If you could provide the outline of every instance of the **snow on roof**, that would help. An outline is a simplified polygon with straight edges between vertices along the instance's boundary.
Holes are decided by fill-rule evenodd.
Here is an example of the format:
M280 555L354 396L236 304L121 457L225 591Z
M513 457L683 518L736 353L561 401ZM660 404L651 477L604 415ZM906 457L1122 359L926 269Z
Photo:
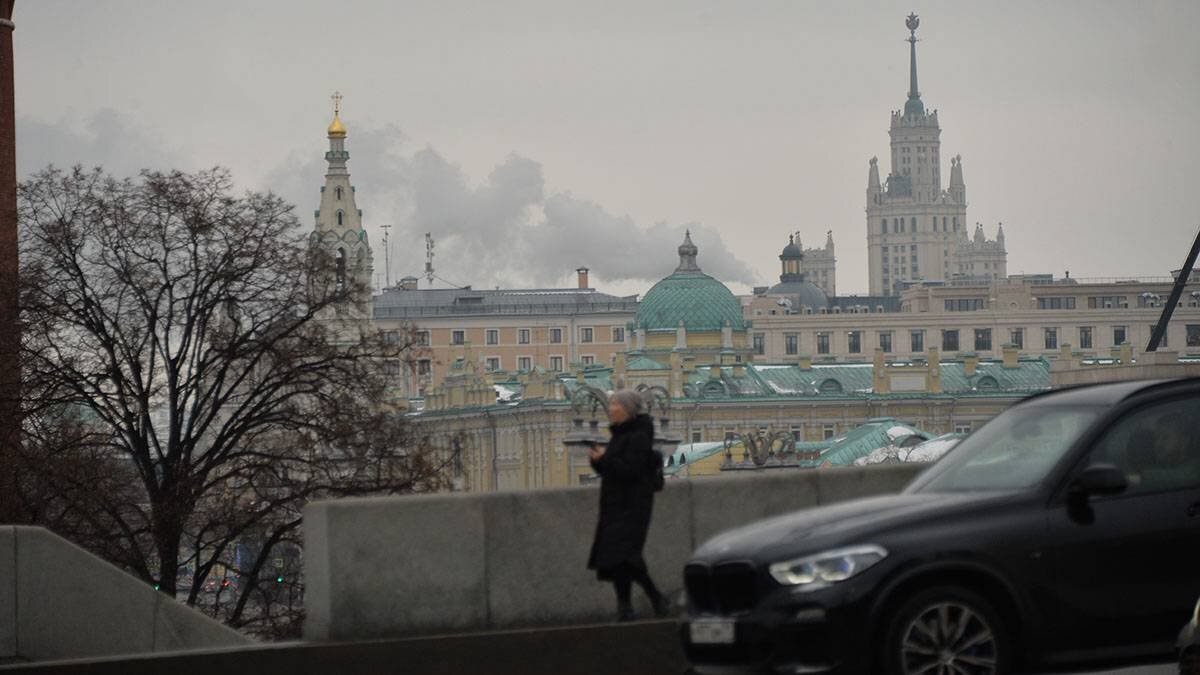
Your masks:
M948 434L930 440L913 447L904 460L908 462L933 462L941 457L962 440L962 435Z

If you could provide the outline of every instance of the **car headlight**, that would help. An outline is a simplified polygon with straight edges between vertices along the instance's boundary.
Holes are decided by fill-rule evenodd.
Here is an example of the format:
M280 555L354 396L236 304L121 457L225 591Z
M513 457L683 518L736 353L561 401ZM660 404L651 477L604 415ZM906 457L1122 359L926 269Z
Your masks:
M887 556L887 551L878 545L864 545L828 551L813 555L772 564L769 568L769 572L776 581L783 585L799 587L804 590L811 590L849 579L876 564Z

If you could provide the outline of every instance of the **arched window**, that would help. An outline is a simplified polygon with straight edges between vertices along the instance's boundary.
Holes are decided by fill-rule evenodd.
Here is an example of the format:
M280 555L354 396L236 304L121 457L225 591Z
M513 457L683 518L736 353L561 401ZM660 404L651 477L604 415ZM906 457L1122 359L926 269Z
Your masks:
M819 389L822 394L839 394L843 392L843 388L840 382L834 379L826 379L821 384Z
M885 217L881 222L881 234L887 234L888 230L888 225L887 220Z
M345 290L346 268L346 254L344 248L338 248L336 256L336 288L339 293ZM339 223L340 225L341 213L339 210Z
M984 376L979 379L976 386L978 390L993 390L998 389L998 381L991 376Z
M336 215L337 225L341 227L344 223L344 214L342 210L338 210Z
M337 186L335 189L335 196L337 200L341 200L342 198L343 190L341 186Z

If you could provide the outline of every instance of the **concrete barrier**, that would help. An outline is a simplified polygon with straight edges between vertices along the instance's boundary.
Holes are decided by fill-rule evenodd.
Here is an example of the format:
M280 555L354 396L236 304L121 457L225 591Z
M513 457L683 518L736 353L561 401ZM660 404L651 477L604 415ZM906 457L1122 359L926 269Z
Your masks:
M586 565L598 510L598 494L594 486L521 492L342 499L312 503L305 509L306 640L338 640L391 637L479 629L504 629L605 621L612 617L615 605L611 585L598 583ZM653 576L668 593L677 594L682 588L682 567L696 547L718 532L770 516L837 501L900 491L924 466L911 464L808 470L790 470L671 481L657 499L645 554ZM643 597L634 592L643 614L648 608Z
M168 597L125 572L44 529L34 527L0 526L0 658L31 661L144 653L206 647L243 645L251 643L249 638Z

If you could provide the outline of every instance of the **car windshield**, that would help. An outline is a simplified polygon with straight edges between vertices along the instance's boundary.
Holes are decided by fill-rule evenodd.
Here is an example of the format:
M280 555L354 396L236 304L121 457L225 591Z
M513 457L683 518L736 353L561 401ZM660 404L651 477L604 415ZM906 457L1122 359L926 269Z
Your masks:
M963 440L911 487L913 492L935 492L985 490L1012 490L1032 487L1042 480L1062 456L1101 413L1101 409L1089 407L1063 407L1032 405L1008 409Z

